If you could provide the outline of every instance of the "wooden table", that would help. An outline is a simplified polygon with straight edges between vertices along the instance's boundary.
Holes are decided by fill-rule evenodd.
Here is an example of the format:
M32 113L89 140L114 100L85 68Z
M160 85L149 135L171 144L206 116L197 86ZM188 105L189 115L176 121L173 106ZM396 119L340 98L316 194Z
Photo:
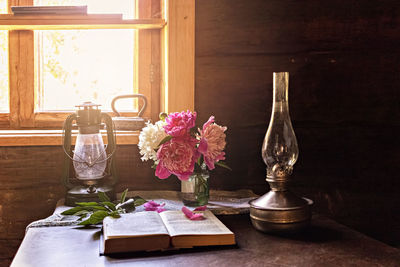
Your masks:
M383 243L372 239L324 217L314 216L310 228L300 234L285 236L268 235L257 231L252 226L248 215L218 216L235 234L238 246L231 247L210 247L158 252L146 252L134 253L111 257L107 256L99 256L99 228L82 228L69 226L30 228L27 233L11 265L15 267L24 266L56 267L69 266L207 266L331 266L400 266L400 251Z

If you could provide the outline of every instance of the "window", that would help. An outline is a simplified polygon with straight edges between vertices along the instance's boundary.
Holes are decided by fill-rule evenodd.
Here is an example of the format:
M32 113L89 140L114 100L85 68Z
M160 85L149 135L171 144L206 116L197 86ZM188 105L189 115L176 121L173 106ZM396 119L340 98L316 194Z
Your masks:
M121 0L116 1L100 0L33 0L31 4L40 6L55 5L88 5L88 19L77 16L60 16L56 18L46 15L29 16L25 21L28 27L26 29L9 32L9 46L6 42L1 46L7 55L1 58L10 58L10 62L1 65L10 67L1 71L2 92L1 96L1 111L9 116L9 129L60 129L66 116L74 110L76 105L86 101L91 101L102 105L102 111L111 111L111 100L116 96L124 94L143 93L149 98L151 109L144 115L151 118L158 110L152 104L159 106L158 99L152 100L151 88L156 86L148 83L160 80L154 77L150 80L140 73L153 71L159 74L160 65L153 64L152 59L160 58L160 42L155 43L149 42L150 48L140 44L149 32L156 36L160 36L160 29L163 25L160 12L161 4L156 1L145 1ZM131 100L118 101L118 109L127 111L126 115L133 116L137 110L137 104ZM139 31L135 19L141 17L147 19L144 24L148 30ZM62 21L69 25L68 30L61 26L54 30L52 25ZM9 17L17 24L24 20L22 15ZM88 29L82 24L83 20L94 24ZM7 0L0 0L4 7ZM154 11L158 8L158 12L150 13L148 9ZM10 96L3 93L8 91L9 86ZM148 57L138 56L147 53ZM160 90L158 85L154 90ZM3 121L8 119L3 115ZM106 27L114 25L111 29Z
M37 74L35 110L40 112L51 111L73 110L74 106L88 100L101 105L103 110L110 110L112 98L118 95L137 93L137 86L134 86L134 70L135 30L121 29L110 30L99 29L95 30L43 30L35 31L35 49L34 53ZM134 1L128 0L111 1L105 0L35 0L33 4L38 6L59 5L87 5L89 14L104 13L121 13L125 19L134 19ZM136 109L133 103L121 102L118 108L131 111Z
M0 15L0 33L5 36L0 44L1 61L0 72L0 129L59 129L66 116L72 112L75 105L87 100L102 104L102 111L110 109L110 100L117 95L138 92L147 96L150 101L144 116L156 120L160 111L177 111L185 109L194 109L194 0L114 0L26 0L22 1L0 0L0 12L5 13L12 4L19 3L26 5L87 5L89 16L55 17L37 15L27 18L10 14ZM122 115L134 116L137 103L122 102L117 105L129 111ZM123 19L114 16L109 13L124 13ZM18 142L5 143L0 140L0 145L18 145ZM4 130L0 134L0 139L5 137Z

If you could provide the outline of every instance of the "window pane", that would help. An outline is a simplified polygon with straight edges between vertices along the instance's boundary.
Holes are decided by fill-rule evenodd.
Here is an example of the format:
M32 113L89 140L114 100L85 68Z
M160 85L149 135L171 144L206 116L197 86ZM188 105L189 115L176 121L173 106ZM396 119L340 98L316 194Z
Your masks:
M134 93L134 30L77 30L49 31L36 31L36 36L37 51L36 60L38 64L37 71L38 88L37 93L37 110L41 111L56 110L73 110L74 106L85 101L91 101L102 105L101 110L110 110L112 98L118 95ZM90 1L50 1L41 0L35 1L36 5L60 4L67 5L88 4L88 12L95 12L110 13L115 12L120 13L124 10L134 12L133 0L119 1L100 0ZM134 110L133 101L117 103L120 110Z
M9 95L8 62L8 32L5 30L0 30L0 112L9 112L9 100L8 102ZM0 0L0 13L7 13L7 0Z

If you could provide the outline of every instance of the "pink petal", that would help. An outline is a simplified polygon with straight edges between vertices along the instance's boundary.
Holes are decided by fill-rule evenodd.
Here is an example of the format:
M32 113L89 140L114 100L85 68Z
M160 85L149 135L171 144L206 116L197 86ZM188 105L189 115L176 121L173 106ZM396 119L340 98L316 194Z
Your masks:
M194 213L190 219L191 220L201 220L205 219L203 215L199 213L195 213L195 215Z
M199 213L194 213L188 209L188 208L184 206L183 208L182 206L182 211L186 216L188 218L191 220L200 220L205 219L203 215Z
M163 207L159 207L155 210L159 213L160 213L166 210L167 209L161 208Z
M152 206L158 206L159 204L152 200L147 202L143 205L147 206L145 205Z
M191 173L189 174L175 174L178 178L179 180L183 181L187 181L189 178L191 174Z
M210 117L207 122L203 124L203 130L205 130L210 124L214 122L215 117L214 116L210 116Z
M208 208L207 207L205 204L204 206L200 206L194 209L194 211L204 211Z
M201 154L206 154L208 146L207 142L205 138L201 138L199 145L198 150Z
M183 208L182 206L182 212L190 219L193 214L193 212L191 212L188 208L184 206Z
M164 211L163 207L165 206L165 203L159 204L154 201L149 201L144 204L145 210L146 211L155 211L160 212Z
M171 173L170 174L169 170L163 167L162 164L158 164L156 168L156 170L155 174L158 178L163 179L165 179L169 177Z
M209 170L211 170L215 169L214 161L212 160L208 157L204 157L204 160Z

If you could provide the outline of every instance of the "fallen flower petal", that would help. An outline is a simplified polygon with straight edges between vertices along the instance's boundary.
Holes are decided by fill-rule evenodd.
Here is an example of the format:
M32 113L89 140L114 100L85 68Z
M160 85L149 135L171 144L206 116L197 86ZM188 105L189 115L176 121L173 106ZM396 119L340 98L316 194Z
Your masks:
M160 213L161 212L166 210L163 208L165 205L165 203L159 204L154 201L149 201L144 204L145 210L146 211L156 211Z
M200 206L194 209L194 211L204 211L208 208L207 207L205 204L204 206Z
M188 209L188 208L184 206L183 208L182 206L182 211L185 215L185 216L191 220L201 220L206 218L200 213L194 213Z
M191 216L190 220L202 220L206 218L200 213L195 213Z
M160 213L164 211L165 211L167 210L161 207L159 207L155 210L159 213Z

